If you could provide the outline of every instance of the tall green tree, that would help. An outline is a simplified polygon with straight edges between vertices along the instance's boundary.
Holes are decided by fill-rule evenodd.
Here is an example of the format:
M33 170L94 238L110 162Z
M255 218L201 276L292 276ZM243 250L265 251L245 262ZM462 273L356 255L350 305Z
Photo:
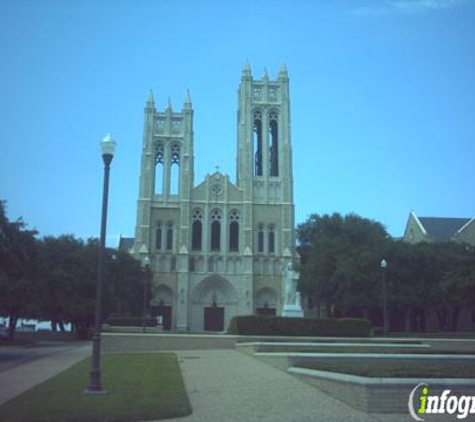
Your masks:
M20 219L11 223L6 215L6 202L0 200L0 313L9 318L9 338L13 340L17 321L21 317L33 315L35 311L36 294L36 287L35 280L37 272L37 242L35 237L37 233L35 230L26 230L26 224Z
M105 303L105 311L108 315L137 317L142 316L143 312L144 295L148 302L151 297L151 273L149 269L142 268L140 262L127 253L122 251L109 250L107 254L107 281Z
M80 282L79 278L83 271L83 266L88 264L84 262L81 258L85 246L83 241L75 238L71 235L62 235L58 237L49 236L45 237L39 241L39 268L38 275L39 305L38 314L41 319L50 320L52 325L52 330L55 331L58 324L61 328L64 322L70 320L71 308L71 302L75 297L75 289L79 288Z
M439 322L443 329L456 329L461 309L465 307L475 311L475 256L473 247L466 244L451 243L440 245L439 256L441 276L439 289L442 293L440 299L440 304L437 311Z
M299 242L299 251L302 261L300 287L303 294L315 301L324 301L330 309L340 312L345 312L355 306L376 306L379 302L380 295L378 286L380 278L379 264L384 255L389 239L388 233L382 224L353 214L345 216L336 213L332 215L311 215L307 221L297 227L297 234Z
M445 243L419 243L414 245L391 239L381 224L355 215L342 216L338 214L320 216L315 214L297 228L299 243L299 251L302 258L300 287L303 294L314 301L325 302L330 309L336 310L335 315L346 313L350 310L356 308L377 310L382 304L382 278L380 262L384 256L388 263L386 274L388 309L393 323L399 325L393 328L408 330L423 311L432 310L436 313L440 330L455 329L461 308L473 308L475 293L475 249L468 245L451 242Z
M57 237L44 237L40 243L40 251L41 261L39 289L41 293L39 311L41 318L52 321L53 326L66 322L70 322L78 329L87 330L94 322L94 316L96 303L97 273L99 246L97 239L90 239L86 242L69 235L65 235ZM127 253L106 248L105 260L105 272L103 282L103 319L112 314L116 316L141 316L143 311L143 302L144 294L150 299L150 286L146 283L147 275L141 267L140 263Z

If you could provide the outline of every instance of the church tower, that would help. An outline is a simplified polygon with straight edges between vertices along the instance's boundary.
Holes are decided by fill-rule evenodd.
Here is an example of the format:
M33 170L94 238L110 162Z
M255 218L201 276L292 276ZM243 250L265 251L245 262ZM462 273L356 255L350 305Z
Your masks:
M266 69L261 79L253 79L248 62L243 69L238 94L238 130L237 185L244 190L246 202L250 203L253 226L247 228L249 236L253 236L254 251L258 258L265 255L281 259L281 265L285 267L290 263L295 252L292 153L290 127L289 80L286 67L282 65L276 80L270 80Z
M228 175L215 171L209 174L198 185L194 185L193 124L193 111L189 93L180 111L173 111L170 99L164 111L157 111L152 93L148 97L145 109L138 205L134 244L131 253L144 263L148 257L153 274L150 310L153 316L162 316L164 330L193 331L226 331L232 316L255 314L281 314L283 276L295 256L292 162L290 130L289 80L286 69L283 65L274 81L269 78L266 71L261 79L252 78L250 67L247 63L242 72L238 95L237 176L235 184Z
M152 92L151 91L146 103L144 125L137 219L135 238L135 244L146 245L147 251L151 250L154 211L157 207L174 208L181 203L183 198L190 198L190 194L193 183L193 111L189 94L188 92L181 112L173 112L170 99L164 112L157 112ZM173 243L173 236L166 237L164 225L161 236L155 238L155 244L160 246L169 243ZM177 225L181 222L176 220Z

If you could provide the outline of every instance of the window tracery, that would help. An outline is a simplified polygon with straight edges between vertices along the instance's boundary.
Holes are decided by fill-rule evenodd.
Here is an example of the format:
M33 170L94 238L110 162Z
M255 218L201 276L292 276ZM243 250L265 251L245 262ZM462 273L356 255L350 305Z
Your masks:
M258 245L258 253L264 253L264 228L263 224L259 224L258 227L258 237L257 241Z
M182 123L181 120L172 120L172 133L180 133L181 131L181 127Z
M161 250L162 248L162 224L159 220L157 223L156 231L155 248L157 250Z
M269 91L269 98L271 101L275 101L277 96L277 88L273 87L270 87L268 93Z
M170 193L173 195L177 195L179 192L179 177L180 155L180 145L177 143L173 143L171 147L171 162L170 167L171 165L170 171L171 175L170 184Z
M254 152L255 150L254 166L255 176L262 176L263 172L262 139L262 114L260 110L256 110L254 114L254 126L253 130L254 142Z
M157 194L161 194L163 190L163 182L164 160L164 144L160 142L155 145L155 153L154 184L154 192Z
M166 124L165 119L161 118L157 119L156 120L156 130L158 133L162 133L166 130L165 129Z
M274 254L275 252L275 226L273 225L269 225L268 230L268 250L270 254Z
M221 214L218 209L214 209L211 214L211 246L210 244L211 251L220 251L221 229Z
M192 221L192 250L196 251L201 250L202 246L202 214L201 210L197 209L193 212Z
M169 252L170 251L173 249L173 224L172 222L168 222L167 226L166 239L166 248Z
M269 131L268 133L269 137L268 141L269 145L269 176L278 176L278 115L276 111L272 110L269 114Z
M232 252L237 252L239 249L239 214L237 210L232 210L229 216L230 223L229 226L229 250Z

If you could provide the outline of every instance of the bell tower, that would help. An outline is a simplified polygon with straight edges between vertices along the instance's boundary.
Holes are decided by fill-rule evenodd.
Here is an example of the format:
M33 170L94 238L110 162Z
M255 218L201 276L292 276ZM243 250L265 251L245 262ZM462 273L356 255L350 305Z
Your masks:
M279 210L278 221L274 222L280 229L280 250L283 255L292 255L294 250L294 215L292 155L290 127L289 81L286 66L282 65L276 79L271 81L265 69L261 79L254 79L248 62L243 69L238 94L238 135L237 158L237 186L244 191L245 200L253 204L253 219L256 224L258 219L266 219L266 207L272 214L267 217L276 220L275 209ZM255 231L257 227L252 227L251 230Z
M187 229L189 214L189 201L194 181L193 132L193 112L190 95L188 91L181 111L173 112L170 99L163 113L156 111L154 98L151 91L145 106L144 130L142 151L137 218L135 237L136 250L144 244L149 251L162 248L154 246L166 243L166 239L155 239L155 226L158 224L155 217L159 209L169 209L174 210L181 209L181 213L169 214L169 222L174 226L173 230L179 237L177 242L167 242L173 244L170 250L177 251L186 240L187 233L181 233Z

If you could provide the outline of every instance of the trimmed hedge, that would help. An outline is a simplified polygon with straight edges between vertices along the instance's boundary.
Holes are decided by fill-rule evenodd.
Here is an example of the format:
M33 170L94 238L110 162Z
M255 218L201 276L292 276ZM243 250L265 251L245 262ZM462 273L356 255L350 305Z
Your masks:
M111 317L106 320L106 324L113 326L132 327L139 327L143 326L143 318L131 317ZM146 327L153 327L157 326L157 318L146 318Z
M87 327L77 327L75 331L76 333L76 338L82 340L88 340L92 339L94 331L94 327L93 326L89 326Z
M249 315L247 316L236 316L231 321L228 330L228 334L243 335L265 335L288 336L324 336L347 337L369 337L371 328L371 324L369 320L356 318L344 318L312 319L283 317L265 316Z

